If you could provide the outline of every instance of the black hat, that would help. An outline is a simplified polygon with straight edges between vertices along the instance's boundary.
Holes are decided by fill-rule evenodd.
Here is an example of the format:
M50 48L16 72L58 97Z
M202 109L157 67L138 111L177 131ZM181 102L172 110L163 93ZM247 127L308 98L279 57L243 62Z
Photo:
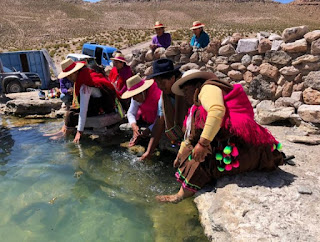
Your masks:
M153 63L153 74L150 75L146 78L150 79L155 77L158 76L170 73L173 73L179 70L180 66L178 67L174 67L173 63L171 60L164 58L163 59L155 60Z

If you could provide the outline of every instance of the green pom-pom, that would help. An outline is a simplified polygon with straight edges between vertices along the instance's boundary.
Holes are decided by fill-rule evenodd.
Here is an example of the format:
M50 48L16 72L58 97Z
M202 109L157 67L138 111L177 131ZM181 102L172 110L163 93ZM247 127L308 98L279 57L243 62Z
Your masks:
M280 143L278 143L276 148L278 149L276 150L280 150L278 151L282 150L282 144Z
M274 145L273 143L273 150L275 150L277 148L275 143Z
M217 166L218 171L223 172L225 169L223 167Z
M226 146L223 151L223 153L227 154L228 156L232 151L232 147L230 146Z
M192 160L192 156L191 153L188 157L188 160L191 161Z
M227 156L223 158L223 162L226 164L230 164L232 160L230 156Z
M217 160L221 161L223 158L222 154L220 153L216 153L216 157L215 155L216 160Z

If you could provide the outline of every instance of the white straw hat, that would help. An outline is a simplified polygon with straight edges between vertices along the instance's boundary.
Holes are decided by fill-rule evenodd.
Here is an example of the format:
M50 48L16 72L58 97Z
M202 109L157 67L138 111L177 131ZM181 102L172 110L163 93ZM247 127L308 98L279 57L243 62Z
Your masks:
M61 67L62 71L58 76L59 79L61 79L68 76L73 73L81 69L86 64L83 62L75 62L71 59L69 58L61 62Z
M153 79L147 80L142 79L138 73L137 75L130 77L126 82L128 90L122 94L124 95L121 96L122 99L126 99L134 96L142 92L150 87L154 82L154 80Z

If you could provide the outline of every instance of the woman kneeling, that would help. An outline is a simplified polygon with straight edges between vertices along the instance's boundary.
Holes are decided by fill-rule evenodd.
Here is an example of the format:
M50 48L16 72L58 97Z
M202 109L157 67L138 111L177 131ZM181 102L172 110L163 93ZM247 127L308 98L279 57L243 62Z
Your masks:
M279 151L282 145L271 135L269 131L258 124L254 120L254 115L252 107L248 98L240 84L231 84L221 81L212 73L195 70L189 70L172 87L172 92L178 95L183 95L188 103L192 105L185 120L184 124L186 128L185 136L174 164L178 169L175 175L177 179L182 185L178 193L174 195L157 196L158 200L164 202L178 202L185 198L193 195L205 185L225 175L232 175L255 170L274 170L278 166L283 164L283 153Z

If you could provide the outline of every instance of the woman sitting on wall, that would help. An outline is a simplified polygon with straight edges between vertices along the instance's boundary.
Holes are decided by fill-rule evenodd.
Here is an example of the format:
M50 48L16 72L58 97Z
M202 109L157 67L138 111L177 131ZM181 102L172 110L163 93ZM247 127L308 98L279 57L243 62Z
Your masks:
M183 95L188 103L192 105L185 120L185 125L186 129L185 136L174 164L178 169L175 176L182 185L178 193L173 195L158 196L157 199L163 202L178 202L185 198L193 195L205 185L223 176L237 174L243 172L255 170L273 170L284 162L284 155L281 151L281 144L271 135L269 131L255 122L253 110L248 98L240 84L231 85L219 80L213 73L194 70L188 70L172 87L172 92L178 95Z
M158 102L160 98L161 92L154 80L143 80L139 75L135 75L127 80L127 84L128 90L120 98L125 99L131 98L131 101L129 109L127 113L128 120L132 128L133 132L133 136L129 144L130 147L136 144L141 136L147 136L152 130L153 124L157 116ZM139 129L138 123L150 125L142 132L140 132L140 127Z

